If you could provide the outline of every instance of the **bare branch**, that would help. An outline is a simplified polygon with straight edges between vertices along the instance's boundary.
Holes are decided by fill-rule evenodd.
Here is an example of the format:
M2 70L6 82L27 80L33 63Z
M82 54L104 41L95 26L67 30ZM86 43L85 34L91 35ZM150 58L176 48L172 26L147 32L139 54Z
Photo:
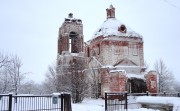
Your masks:
M155 62L154 67L158 75L158 86L159 92L162 92L166 90L170 89L172 88L170 88L173 81L174 81L174 77L171 71L169 71L167 67L161 58L158 62L157 60L156 63Z

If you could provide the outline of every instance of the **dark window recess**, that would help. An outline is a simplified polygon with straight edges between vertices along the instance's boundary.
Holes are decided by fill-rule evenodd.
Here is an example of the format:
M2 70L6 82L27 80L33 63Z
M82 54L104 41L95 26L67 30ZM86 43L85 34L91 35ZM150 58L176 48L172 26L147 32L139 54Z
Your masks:
M69 36L70 44L69 42L70 52L73 53L78 53L78 44L79 46L78 42L79 43L77 39L78 38L78 34L75 32L70 32Z
M101 93L101 83L98 83L98 97L100 97Z
M88 46L87 51L87 56L90 57L90 50Z
M76 20L72 20L72 22L76 22Z
M65 19L66 22L69 22L71 20L69 19Z
M78 19L78 22L82 23L82 20Z
M126 29L127 30L125 26L126 25L121 25L118 30L119 31L123 33L126 33Z
M98 43L98 52L97 52L99 56L100 52L100 45Z

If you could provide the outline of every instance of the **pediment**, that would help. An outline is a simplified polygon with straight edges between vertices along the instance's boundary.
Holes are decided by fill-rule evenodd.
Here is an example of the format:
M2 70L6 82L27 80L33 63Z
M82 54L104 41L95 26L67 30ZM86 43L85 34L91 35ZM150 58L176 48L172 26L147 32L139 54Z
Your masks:
M126 58L127 59L123 59L118 62L115 64L113 65L116 66L138 66L136 63L131 60Z

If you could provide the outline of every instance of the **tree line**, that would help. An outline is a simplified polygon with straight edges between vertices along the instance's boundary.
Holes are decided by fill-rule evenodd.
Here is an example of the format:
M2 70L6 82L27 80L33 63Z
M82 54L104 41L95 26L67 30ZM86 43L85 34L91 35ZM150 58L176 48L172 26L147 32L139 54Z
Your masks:
M42 88L42 84L38 84L33 81L34 80L28 80L27 82L26 78L27 74L31 74L32 73L23 72L22 69L23 64L21 60L17 55L9 54L1 52L0 53L0 94L6 94L10 93L17 94L40 94L45 92L46 91L42 91L46 88Z

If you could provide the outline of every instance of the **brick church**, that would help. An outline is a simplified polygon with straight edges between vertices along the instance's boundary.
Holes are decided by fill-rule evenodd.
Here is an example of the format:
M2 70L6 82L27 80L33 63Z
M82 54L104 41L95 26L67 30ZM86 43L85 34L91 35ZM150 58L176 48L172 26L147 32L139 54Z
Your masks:
M89 77L90 84L94 84L94 82L97 82L98 92L94 92L93 87L91 91L93 93L99 93L99 96L103 96L105 91L114 92L123 92L127 91L131 93L139 93L147 91L147 90L152 93L157 93L157 75L155 71L151 71L147 72L145 66L144 67L143 37L124 24L115 17L115 9L111 4L110 7L106 9L107 18L99 28L95 32L90 40L86 42L84 42L83 28L83 24L81 19L73 18L73 14L71 12L65 20L62 25L59 29L58 42L57 69L57 74L60 74L63 67L68 65L72 60L81 60L85 62L85 66L83 70Z

